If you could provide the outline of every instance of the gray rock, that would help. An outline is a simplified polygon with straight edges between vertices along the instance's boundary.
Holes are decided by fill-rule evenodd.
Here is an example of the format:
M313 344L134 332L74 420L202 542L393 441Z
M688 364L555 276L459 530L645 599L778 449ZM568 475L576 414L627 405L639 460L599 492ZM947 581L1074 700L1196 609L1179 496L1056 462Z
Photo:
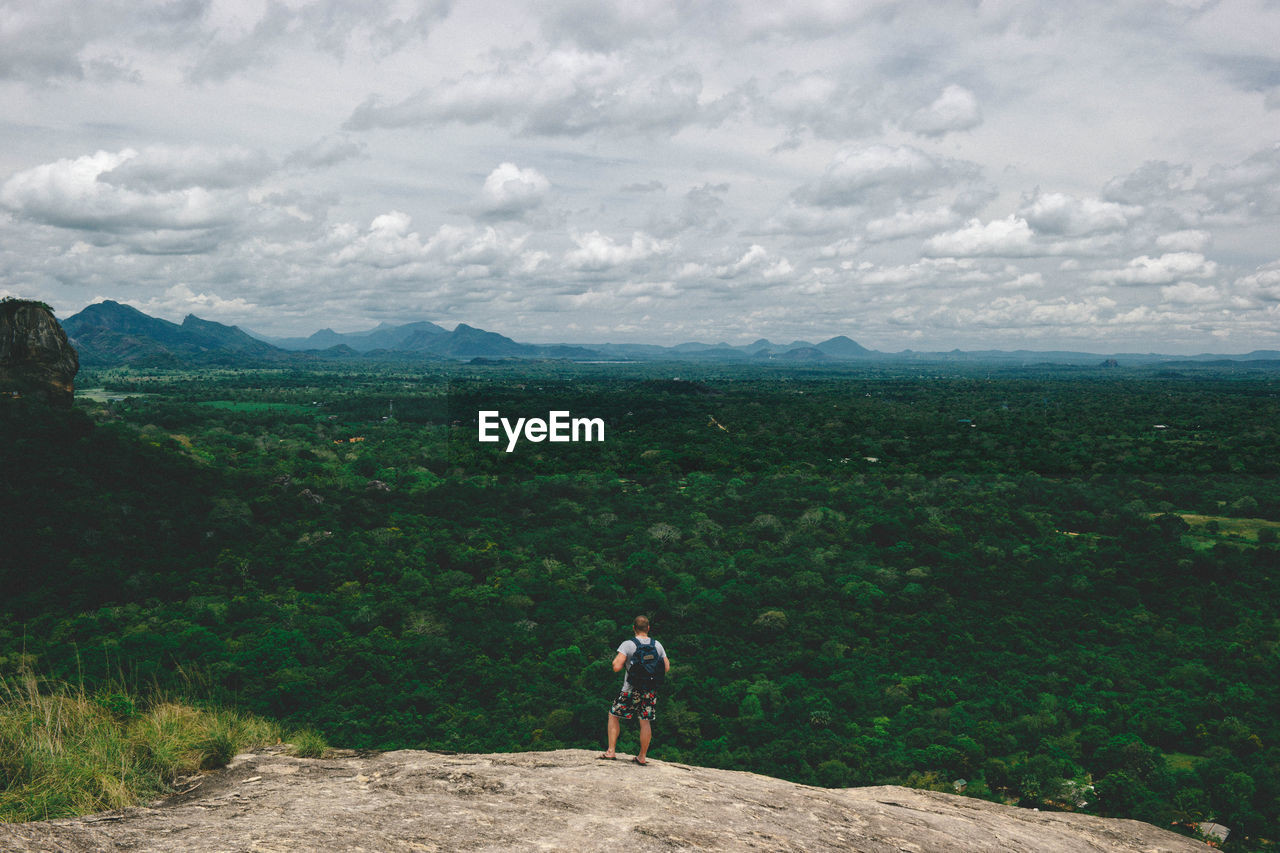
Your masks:
M74 379L79 367L78 353L70 344L64 331L47 305L32 300L0 299L0 394L37 396L54 405L70 407L73 399Z
M454 755L409 751L303 760L286 756L276 749L238 756L228 769L199 778L190 790L150 806L79 818L0 826L0 851L208 853L324 851L575 851L831 851L877 853L1013 853L1020 850L1041 853L1202 853L1205 845L1141 822L1018 809L954 795L892 787L833 790L813 788L759 775L655 761L642 768L627 760L603 761L585 750L489 755Z

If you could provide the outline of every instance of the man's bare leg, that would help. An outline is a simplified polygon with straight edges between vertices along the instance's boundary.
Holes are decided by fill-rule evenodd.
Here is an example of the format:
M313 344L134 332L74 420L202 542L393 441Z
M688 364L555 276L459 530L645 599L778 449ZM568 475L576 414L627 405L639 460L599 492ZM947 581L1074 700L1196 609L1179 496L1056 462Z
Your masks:
M651 728L651 724L649 720L639 719L639 752L637 758L643 764L646 760L646 756L652 736Z
M620 719L612 714L608 714L608 747L605 756L612 757L616 755L616 744L620 734Z

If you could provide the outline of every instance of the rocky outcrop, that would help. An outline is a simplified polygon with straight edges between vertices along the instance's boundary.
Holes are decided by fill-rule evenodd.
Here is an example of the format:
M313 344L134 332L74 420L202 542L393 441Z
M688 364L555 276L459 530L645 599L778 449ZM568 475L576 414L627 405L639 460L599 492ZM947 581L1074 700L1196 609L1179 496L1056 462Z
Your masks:
M211 853L215 851L548 851L829 851L877 853L1030 853L1200 853L1206 845L1139 822L1017 809L953 795L893 787L832 790L807 787L759 775L654 761L642 768L626 760L600 761L594 752L581 750L493 755L454 755L409 751L310 759L289 758L278 749L237 756L228 769L187 782L187 791L151 806L75 819L0 826L0 849L14 853L114 851Z
M73 402L74 379L79 367L79 357L49 307L41 302L15 299L0 300L0 394L11 398L15 395L37 397L55 405L69 407Z

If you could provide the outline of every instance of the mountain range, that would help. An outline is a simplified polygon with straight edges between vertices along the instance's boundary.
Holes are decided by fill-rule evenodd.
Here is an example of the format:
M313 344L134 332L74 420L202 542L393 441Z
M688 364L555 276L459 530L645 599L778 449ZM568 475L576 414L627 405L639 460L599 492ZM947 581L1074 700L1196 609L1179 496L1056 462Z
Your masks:
M427 321L394 326L386 323L366 332L342 334L326 328L306 338L274 339L252 335L239 328L188 315L180 324L148 315L133 307L109 300L91 305L61 323L86 366L115 366L127 364L154 366L202 365L206 366L386 358L450 359L499 358L532 359L588 359L600 357L595 351L579 347L522 344L504 336L461 323L452 332Z
M878 363L925 362L991 363L1012 365L1059 364L1102 366L1216 361L1253 362L1280 367L1280 351L1261 350L1242 355L1169 356L1152 353L1107 355L1067 351L970 351L885 353L869 349L842 334L817 343L799 340L780 345L762 338L746 345L687 343L671 346L648 344L525 344L498 333L459 323L452 331L431 322L383 323L367 331L340 333L327 327L304 338L274 338L189 315L180 324L151 316L131 306L108 300L91 305L61 323L85 366L226 366L354 360L508 360L635 361L667 360L752 363L874 362Z

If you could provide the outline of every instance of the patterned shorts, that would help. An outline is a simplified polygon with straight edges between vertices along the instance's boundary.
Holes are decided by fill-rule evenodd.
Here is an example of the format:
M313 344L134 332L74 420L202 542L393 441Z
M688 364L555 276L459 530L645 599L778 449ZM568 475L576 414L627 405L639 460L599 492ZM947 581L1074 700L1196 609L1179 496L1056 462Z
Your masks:
M632 689L621 692L611 707L610 714L623 719L631 719L638 710L640 720L651 721L655 718L655 708L657 700L656 690L644 691Z

